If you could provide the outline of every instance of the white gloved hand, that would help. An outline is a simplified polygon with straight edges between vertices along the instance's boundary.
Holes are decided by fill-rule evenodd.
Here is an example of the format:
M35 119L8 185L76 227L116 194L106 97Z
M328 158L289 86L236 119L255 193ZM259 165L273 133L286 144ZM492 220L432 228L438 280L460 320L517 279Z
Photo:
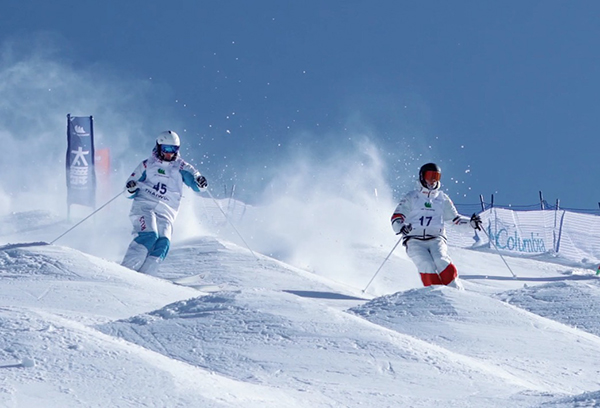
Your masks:
M139 190L139 188L134 180L131 180L127 182L126 186L128 193L133 194L137 191Z
M409 234L412 230L412 225L410 224L404 224L400 230L400 232L398 233L405 235L405 236Z

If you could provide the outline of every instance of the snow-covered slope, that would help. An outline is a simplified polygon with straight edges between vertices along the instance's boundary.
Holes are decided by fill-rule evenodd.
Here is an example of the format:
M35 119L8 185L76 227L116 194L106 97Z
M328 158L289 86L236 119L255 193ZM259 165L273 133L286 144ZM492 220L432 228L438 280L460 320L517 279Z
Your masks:
M463 279L466 291L443 287L421 288L415 271L401 248L397 249L365 294L362 290L389 251L390 247L361 245L352 247L361 260L362 283L340 271L331 279L300 269L213 236L197 235L175 243L159 277L145 276L121 267L114 259L104 259L66 246L31 244L63 228L43 214L26 214L33 219L27 231L5 230L0 262L0 406L5 407L413 407L557 407L592 406L600 397L600 373L595 356L600 345L600 328L594 306L600 299L600 285L593 271L530 259L506 258L518 277L514 279L497 254L450 248ZM219 287L210 293L184 285L206 289L205 283Z

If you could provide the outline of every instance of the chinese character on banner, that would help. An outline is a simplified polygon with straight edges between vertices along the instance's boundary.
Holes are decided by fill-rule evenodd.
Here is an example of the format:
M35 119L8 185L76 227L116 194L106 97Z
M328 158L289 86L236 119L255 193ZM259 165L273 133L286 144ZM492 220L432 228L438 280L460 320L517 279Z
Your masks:
M93 117L73 117L69 114L67 117L67 132L68 144L66 156L67 205L76 204L92 207L96 206L96 178L94 165L95 161L93 134Z

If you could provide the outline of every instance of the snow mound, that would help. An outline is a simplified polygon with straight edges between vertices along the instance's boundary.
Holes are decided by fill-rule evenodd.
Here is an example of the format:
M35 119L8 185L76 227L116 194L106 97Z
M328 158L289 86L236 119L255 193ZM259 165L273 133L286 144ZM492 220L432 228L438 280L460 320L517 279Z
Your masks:
M499 257L467 250L454 251L465 277L465 292L445 287L409 288L369 300L339 274L337 282L214 237L201 237L178 242L161 268L160 277L147 276L122 267L116 263L66 247L17 239L20 243L0 247L0 363L4 384L0 389L0 406L39 407L87 406L236 407L325 407L392 406L481 408L551 406L572 406L595 403L600 385L595 355L600 345L592 301L599 296L597 278L562 274L564 267L527 259L512 260L520 278L508 277ZM413 285L406 280L415 271L402 269L404 258L393 256L377 279L379 292ZM368 281L389 249L364 246L364 281ZM208 294L173 283L168 279L195 285L213 284L227 289ZM571 315L582 321L576 326L562 315ZM476 275L485 264L488 278Z
M560 322L566 325L584 330L595 335L600 335L600 322L597 318L598 314L597 308L600 295L600 280L594 279L585 282L575 281L554 282L542 285L526 287L519 290L508 291L497 295L497 298L535 314Z
M111 407L130 406L172 406L199 407L262 406L275 408L281 406L301 406L293 399L279 391L232 380L198 368L167 358L162 355L105 335L86 326L42 312L38 313L23 310L2 308L0 326L4 329L0 338L0 360L18 363L2 364L3 381L13 384L12 388L0 388L0 406L50 406L76 407L99 406L97 402L102 401L101 406ZM121 384L127 384L127 394L123 396Z
M370 378L370 396L373 406L388 406L389 401L409 401L416 396L432 403L437 398L446 398L444 390L433 390L429 384L443 372L454 373L444 378L445 388L453 385L460 390L457 402L486 389L486 393L498 395L510 384L513 389L544 389L539 385L489 365L398 333L394 333L341 310L325 306L317 300L309 299L285 292L265 289L243 289L238 291L226 291L177 302L148 313L97 326L102 332L194 366L213 370L219 374L236 380L302 391L315 406L329 406L334 400L336 406L354 406L354 400L364 387L365 378ZM480 406L480 399L463 406Z
M597 386L597 368L587 363L600 345L600 338L528 312L494 298L471 292L444 287L412 290L383 297L350 309L351 312L374 323L463 355L481 359L492 365L536 384L546 392L573 393L573 387L564 384L563 377L577 373L581 380L581 385L589 389ZM558 348L565 351L559 356L551 350ZM508 348L514 351L509 359L504 351ZM574 342L579 343L577 348L568 347ZM513 292L518 295L519 290Z

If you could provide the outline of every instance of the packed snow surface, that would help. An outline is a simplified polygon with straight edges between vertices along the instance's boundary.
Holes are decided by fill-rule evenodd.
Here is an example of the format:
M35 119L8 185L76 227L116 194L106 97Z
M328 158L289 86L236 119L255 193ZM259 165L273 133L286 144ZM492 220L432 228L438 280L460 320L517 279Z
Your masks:
M253 251L227 234L186 233L184 239L175 242L158 276L146 276L118 265L129 236L124 239L121 252L110 255L113 243L81 243L78 235L51 245L45 244L71 225L43 211L11 214L3 219L0 254L0 407L405 407L579 407L600 405L600 366L596 357L600 348L600 320L596 309L600 301L600 283L594 271L581 265L558 264L550 257L531 259L504 256L516 275L514 279L501 258L492 251L449 248L466 290L443 287L421 287L417 272L400 245L365 292L363 290L393 246L394 241L352 244L355 269L314 270L283 262L284 256Z

